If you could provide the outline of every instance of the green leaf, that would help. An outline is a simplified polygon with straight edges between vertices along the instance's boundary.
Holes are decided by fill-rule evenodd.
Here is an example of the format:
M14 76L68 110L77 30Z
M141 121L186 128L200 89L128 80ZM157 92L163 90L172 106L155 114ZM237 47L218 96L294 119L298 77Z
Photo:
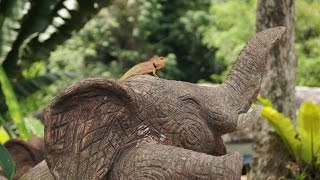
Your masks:
M7 132L2 128L4 127L0 127L0 143L2 144L9 140L10 138L10 137Z
M19 134L22 139L27 140L29 137L26 127L24 123L22 113L20 109L19 104L16 97L10 82L8 79L6 74L1 65L0 68L0 80L1 88L5 98L5 100L9 110L9 113L11 117L15 123L17 127L18 131Z
M299 137L302 143L300 154L301 157L304 162L311 164L314 159L312 159L316 157L316 154L318 154L318 158L320 158L320 149L320 130L319 132L320 126L320 106L317 105L311 102L304 102L301 106L299 110L299 113L297 121L297 131L299 135Z
M48 86L54 83L58 80L64 78L73 78L77 76L77 74L71 72L68 72L64 73L48 73L38 76L21 80L15 83L13 88L16 96L18 100L22 100L28 97L37 92L43 88ZM4 100L5 100L4 96L0 93L0 112L6 112L8 109L6 105Z
M1 153L0 160L0 164L2 168L3 172L3 174L6 178L11 179L13 178L16 169L15 164L11 156L6 148L1 144L0 145L0 155Z
M46 73L46 74L35 77L22 80L19 81L15 84L14 89L15 92L19 100L29 96L43 88L52 84L61 78L69 76L66 74L62 74L64 73L59 74L55 73Z
M262 106L261 114L270 124L275 130L277 134L279 134L291 153L296 157L297 157L298 150L300 146L300 142L299 140L294 137L296 137L296 133L293 125L290 119L286 117L271 107L268 107Z
M0 115L0 127L4 122L4 120L1 114Z
M34 0L32 1L31 2L31 7L29 11L27 16L25 17L21 23L21 27L18 35L15 41L12 45L11 50L8 54L3 64L3 66L7 71L9 77L12 77L9 75L16 73L14 72L19 71L19 69L14 67L16 64L20 56L20 53L21 49L26 48L22 46L28 39L32 39L32 35L35 33L42 32L50 25L53 18L53 14L52 12L55 5L58 0Z
M64 1L60 0L55 10L54 14L55 14L54 18L57 18L63 20L63 23L52 23L44 32L40 33L38 37L31 40L21 58L30 62L33 61L37 61L41 59L47 59L52 51L56 48L56 46L62 43L71 37L74 32L80 30L85 24L89 20L93 17L93 15L97 14L101 8L106 6L110 4L112 0L96 0L90 1L86 0L70 1L72 0ZM63 5L60 4L63 2Z
M269 99L265 98L264 98L260 95L258 95L257 99L261 104L263 106L269 107L273 107L272 103Z
M6 56L11 49L12 49L12 45L13 43L16 39L18 35L18 32L21 27L20 22L24 16L28 11L30 6L30 3L26 0L3 0L1 1L0 2L0 65L4 61Z

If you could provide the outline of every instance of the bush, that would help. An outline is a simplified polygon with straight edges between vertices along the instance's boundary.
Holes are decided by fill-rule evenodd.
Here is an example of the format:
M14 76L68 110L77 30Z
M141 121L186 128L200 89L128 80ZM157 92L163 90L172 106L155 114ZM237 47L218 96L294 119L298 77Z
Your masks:
M298 177L307 176L312 179L319 179L320 177L320 112L320 105L317 105L311 102L304 102L301 106L298 113L297 124L298 125L294 126L291 120L283 115L273 108L270 101L262 98L263 97L258 97L258 99L262 105L262 109L261 114L269 123L275 130L278 135L280 136L287 147L289 152L294 158L295 162L294 164L296 168L295 169L291 169L294 176ZM292 167L293 163L288 164Z

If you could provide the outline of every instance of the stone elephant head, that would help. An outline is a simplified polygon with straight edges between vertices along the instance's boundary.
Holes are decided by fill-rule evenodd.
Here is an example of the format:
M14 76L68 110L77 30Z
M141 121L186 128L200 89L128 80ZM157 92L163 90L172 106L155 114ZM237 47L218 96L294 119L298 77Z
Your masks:
M206 87L179 81L167 80L146 75L133 77L121 82L99 78L85 79L71 86L55 97L46 110L45 139L46 161L52 175L57 179L187 179L236 179L240 177L242 165L241 157L238 153L226 155L226 149L221 138L223 134L231 132L250 124L259 117L259 108L248 111L259 91L261 83L266 67L268 53L281 37L286 27L275 27L259 33L252 39L248 43L241 52L229 75L222 85L214 87Z

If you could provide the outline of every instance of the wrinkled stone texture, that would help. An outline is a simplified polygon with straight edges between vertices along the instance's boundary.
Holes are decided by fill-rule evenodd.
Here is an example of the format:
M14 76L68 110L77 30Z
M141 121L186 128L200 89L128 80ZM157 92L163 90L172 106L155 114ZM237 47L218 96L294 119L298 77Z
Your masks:
M259 107L248 111L258 94L267 63L267 56L271 48L278 42L285 30L285 27L277 27L259 33L252 39L248 43L241 52L229 75L224 83L214 88L202 87L185 82L161 79L146 75L133 77L121 82L99 78L85 79L71 86L62 92L50 103L45 113L45 158L52 175L57 179L139 179L143 178L168 179L184 179L188 177L192 179L240 179L242 164L242 158L238 153L227 155L221 136L252 124L259 117Z

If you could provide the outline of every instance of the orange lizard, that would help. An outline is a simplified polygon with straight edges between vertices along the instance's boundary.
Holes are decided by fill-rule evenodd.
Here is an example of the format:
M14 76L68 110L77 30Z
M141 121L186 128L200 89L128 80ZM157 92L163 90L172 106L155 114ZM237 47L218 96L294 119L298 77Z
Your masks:
M125 73L119 80L122 81L130 77L138 75L143 75L147 74L152 73L152 75L158 77L156 74L156 71L164 66L167 60L166 58L160 56L155 56L153 57L147 61L140 63L134 66Z

